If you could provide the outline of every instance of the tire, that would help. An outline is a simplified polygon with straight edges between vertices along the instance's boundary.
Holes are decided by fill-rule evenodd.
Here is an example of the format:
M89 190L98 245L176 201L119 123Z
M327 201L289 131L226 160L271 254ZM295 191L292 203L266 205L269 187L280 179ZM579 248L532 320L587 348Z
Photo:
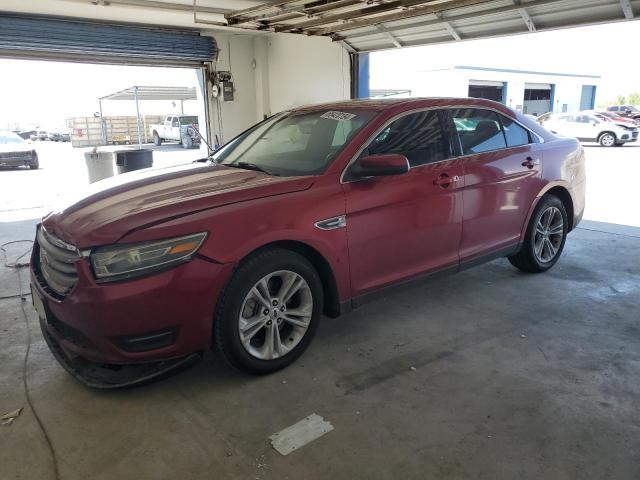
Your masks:
M156 146L161 146L162 142L162 140L159 136L157 132L154 131L153 134L153 141Z
M543 272L553 267L560 257L564 248L568 231L568 219L565 207L561 200L553 195L546 195L541 198L532 215L526 232L524 240L518 253L507 258L511 264L520 270L531 273L538 273ZM551 256L551 250L544 240L546 237L552 246L556 252ZM558 228L560 217L562 221L558 234L548 234ZM549 225L547 221L551 212L554 214ZM538 248L542 243L542 251Z
M314 335L322 313L323 297L322 282L315 268L305 257L286 249L268 249L250 257L240 265L224 289L219 300L214 321L214 345L227 364L236 369L256 374L267 374L281 369L292 363L306 350ZM278 303L281 294L286 298L285 288L289 281L299 286L291 298L282 303ZM281 319L280 315L287 316L306 327ZM269 300L263 294L265 284L269 290ZM263 298L262 304L254 294L255 289ZM273 338L272 349L268 348L268 338ZM243 324L245 328L244 337L240 331ZM304 310L305 315L298 314Z
M612 147L614 146L616 142L616 138L614 134L609 132L603 132L598 138L598 142L601 146L606 147Z
M37 163L35 164L30 164L29 167L31 170L35 170L39 169L39 164Z
M188 135L183 135L181 138L181 144L183 148L188 149L193 148L193 139Z

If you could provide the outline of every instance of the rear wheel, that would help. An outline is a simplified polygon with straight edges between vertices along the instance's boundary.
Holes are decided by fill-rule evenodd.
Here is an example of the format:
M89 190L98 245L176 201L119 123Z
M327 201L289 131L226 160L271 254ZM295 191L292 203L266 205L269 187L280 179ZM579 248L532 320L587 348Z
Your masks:
M614 134L609 132L605 132L600 135L600 136L598 140L599 144L604 147L611 147L615 145L616 143L616 138Z
M226 362L233 367L254 373L265 374L284 368L297 359L309 345L315 333L322 310L323 294L321 279L309 261L297 253L281 249L273 249L258 253L242 264L235 273L224 291L220 300L214 326L214 343Z
M552 267L559 259L564 247L568 230L568 220L566 210L563 203L558 197L551 195L545 195L539 202L530 220L520 252L508 258L510 263L521 270L532 273L544 272Z
M156 146L160 146L162 142L162 140L159 136L157 132L153 132L153 141Z

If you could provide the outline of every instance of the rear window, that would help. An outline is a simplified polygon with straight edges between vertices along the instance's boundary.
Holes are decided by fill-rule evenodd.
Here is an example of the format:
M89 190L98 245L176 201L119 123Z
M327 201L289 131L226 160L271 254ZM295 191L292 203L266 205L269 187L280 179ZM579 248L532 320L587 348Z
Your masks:
M512 147L524 145L531 143L530 135L527 130L511 119L505 116L499 114L504 131L506 141L508 147Z
M466 109L458 109L452 110L452 118L459 136L463 153L466 155L479 153L506 148L507 146L504 135L501 128L497 113L489 110L468 108Z

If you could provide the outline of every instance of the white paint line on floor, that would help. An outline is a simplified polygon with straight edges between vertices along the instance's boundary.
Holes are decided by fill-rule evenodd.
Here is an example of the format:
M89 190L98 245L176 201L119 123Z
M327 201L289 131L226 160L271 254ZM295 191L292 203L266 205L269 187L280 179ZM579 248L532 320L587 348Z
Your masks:
M315 440L334 429L332 425L317 414L313 413L304 419L268 437L270 438L273 448L283 455L287 455L294 451Z

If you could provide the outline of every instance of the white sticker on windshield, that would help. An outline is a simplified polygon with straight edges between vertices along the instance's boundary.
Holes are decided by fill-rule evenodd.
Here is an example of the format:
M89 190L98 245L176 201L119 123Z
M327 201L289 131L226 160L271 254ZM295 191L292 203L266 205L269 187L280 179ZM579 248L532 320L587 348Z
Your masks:
M354 114L343 112L333 111L329 111L320 116L322 117L321 118L329 119L338 121L342 121L349 120L357 116Z

